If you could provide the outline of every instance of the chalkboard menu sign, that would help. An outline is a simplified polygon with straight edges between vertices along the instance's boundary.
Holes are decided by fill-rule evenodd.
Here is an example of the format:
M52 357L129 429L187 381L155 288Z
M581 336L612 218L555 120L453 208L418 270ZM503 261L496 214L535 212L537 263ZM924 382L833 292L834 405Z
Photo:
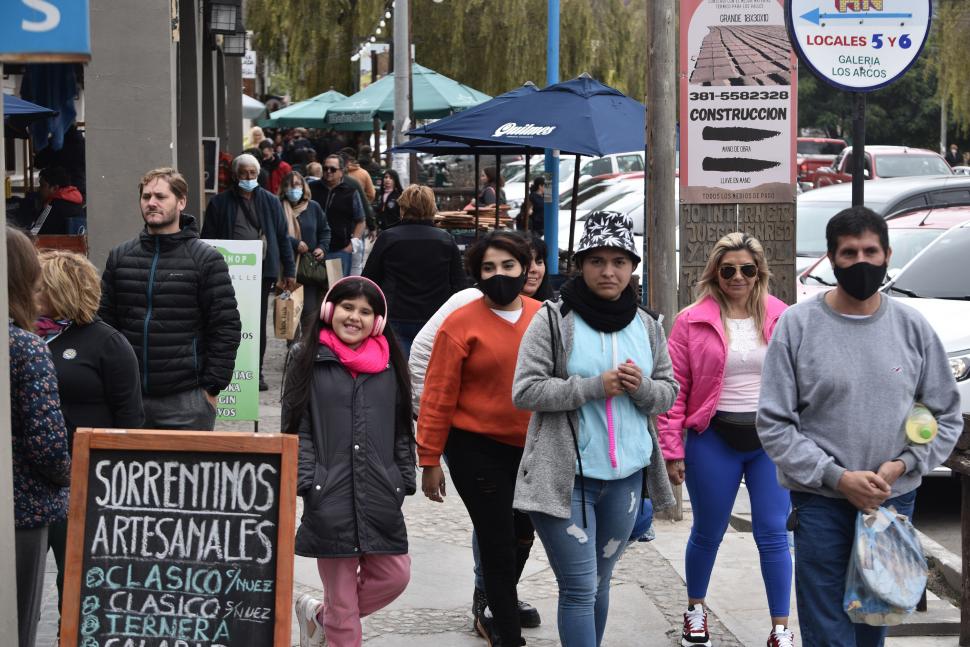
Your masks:
M242 433L78 430L74 443L67 563L62 614L61 644L82 647L230 647L236 645L290 647L297 437Z

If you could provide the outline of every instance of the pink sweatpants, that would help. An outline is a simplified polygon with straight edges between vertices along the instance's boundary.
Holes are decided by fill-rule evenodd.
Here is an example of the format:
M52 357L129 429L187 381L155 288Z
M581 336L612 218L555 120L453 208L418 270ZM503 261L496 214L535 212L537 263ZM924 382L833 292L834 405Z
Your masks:
M398 597L406 588L410 578L410 556L405 555L363 555L358 558L317 558L318 569L324 589L324 603L318 617L325 629L327 642L330 647L359 647L362 643L362 629L360 619L385 607Z

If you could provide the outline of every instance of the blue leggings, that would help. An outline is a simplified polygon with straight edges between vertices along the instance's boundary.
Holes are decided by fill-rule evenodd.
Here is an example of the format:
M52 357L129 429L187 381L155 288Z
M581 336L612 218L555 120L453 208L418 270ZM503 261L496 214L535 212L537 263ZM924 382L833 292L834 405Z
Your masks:
M766 589L771 617L787 617L789 613L792 572L792 562L787 539L786 521L790 506L789 492L778 485L775 467L763 449L747 452L737 451L731 447L710 427L704 434L688 431L685 452L686 482L693 514L693 524L686 550L686 578L689 598L705 599L718 549L729 522L731 513L743 474L750 497L754 538L759 551L762 575Z

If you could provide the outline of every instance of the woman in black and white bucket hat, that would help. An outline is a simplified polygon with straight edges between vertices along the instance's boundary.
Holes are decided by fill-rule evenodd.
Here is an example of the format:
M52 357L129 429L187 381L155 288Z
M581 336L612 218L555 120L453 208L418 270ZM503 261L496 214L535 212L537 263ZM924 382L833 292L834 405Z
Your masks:
M646 487L657 510L674 504L652 417L669 409L678 392L662 326L655 316L640 307L630 279L640 260L634 244L631 218L614 212L595 212L589 216L575 257L580 273L563 284L559 302L547 302L534 318L521 343L513 386L513 402L518 408L533 410L516 484L514 507L529 512L559 582L559 632L563 647L600 645L607 620L610 575L629 540Z

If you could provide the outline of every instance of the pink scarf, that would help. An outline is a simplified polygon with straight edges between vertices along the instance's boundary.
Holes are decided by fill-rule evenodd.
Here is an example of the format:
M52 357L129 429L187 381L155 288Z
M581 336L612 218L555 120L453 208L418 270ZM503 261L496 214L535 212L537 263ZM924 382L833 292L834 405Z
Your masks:
M367 337L363 343L356 349L352 349L339 339L332 329L321 327L319 338L319 342L332 350L340 362L351 374L355 378L361 373L371 374L381 372L389 366L389 348L387 340L383 335L376 337Z

